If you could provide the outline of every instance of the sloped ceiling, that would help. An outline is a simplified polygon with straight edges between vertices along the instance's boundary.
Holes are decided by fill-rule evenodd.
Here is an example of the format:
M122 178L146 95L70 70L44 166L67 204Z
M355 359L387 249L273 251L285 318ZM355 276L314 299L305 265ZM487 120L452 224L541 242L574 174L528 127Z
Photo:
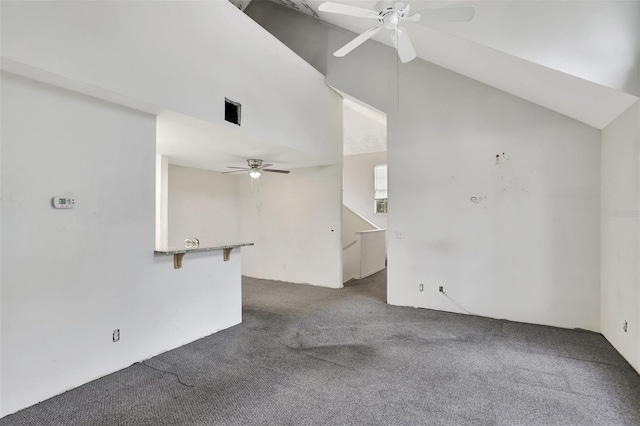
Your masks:
M230 2L241 10L243 10L248 6L251 1L252 0L229 0Z
M413 11L455 5L473 5L476 10L474 20L466 23L445 23L433 24L428 27L409 22L405 25L419 57L423 59L601 129L639 99L640 91L640 0L622 1L610 0L596 1L486 1L460 2L413 0L409 2ZM269 0L359 34L373 25L370 20L342 16L318 11L321 0ZM376 9L377 0L332 0L339 3L370 9ZM380 31L373 40L392 46L391 40L387 31Z
M387 150L387 123L385 114L355 100L345 98L343 102L343 151L344 155L351 155L375 152L383 152Z

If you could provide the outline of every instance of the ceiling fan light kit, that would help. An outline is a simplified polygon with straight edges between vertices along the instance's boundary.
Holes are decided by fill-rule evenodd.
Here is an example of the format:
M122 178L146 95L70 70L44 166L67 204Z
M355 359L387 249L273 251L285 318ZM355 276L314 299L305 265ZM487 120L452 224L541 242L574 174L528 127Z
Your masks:
M264 164L262 159L248 159L247 162L248 167L227 166L227 168L238 169L230 171L222 172L222 174L236 173L247 172L251 178L256 179L260 177L263 172L269 172L287 174L291 172L287 170L273 169L266 168L274 164Z
M403 21L407 21L422 24L441 22L462 22L469 21L474 17L475 10L472 6L458 7L451 7L425 10L418 13L410 14L410 6L400 2L385 0L378 2L374 10L373 10L331 2L325 2L319 5L319 11L375 20L379 21L378 25L367 30L336 51L333 56L343 57L379 32L383 27L391 32L390 36L399 56L401 62L405 63L415 59L417 55L405 28L398 26Z

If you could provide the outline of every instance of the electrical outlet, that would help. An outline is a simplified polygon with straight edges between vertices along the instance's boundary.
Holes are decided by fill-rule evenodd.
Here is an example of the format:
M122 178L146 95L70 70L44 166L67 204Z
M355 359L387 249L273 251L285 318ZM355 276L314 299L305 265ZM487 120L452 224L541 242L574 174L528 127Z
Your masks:
M403 231L399 230L395 230L394 235L395 239L404 239L404 235Z
M626 320L625 320L623 324L623 330L626 334L628 328L628 324Z
M423 292L424 288L424 286L421 282L419 285L419 291L422 292Z
M444 288L443 286L439 286L439 292L444 294Z
M115 329L113 332L112 337L113 342L118 342L120 339L120 331L119 329Z

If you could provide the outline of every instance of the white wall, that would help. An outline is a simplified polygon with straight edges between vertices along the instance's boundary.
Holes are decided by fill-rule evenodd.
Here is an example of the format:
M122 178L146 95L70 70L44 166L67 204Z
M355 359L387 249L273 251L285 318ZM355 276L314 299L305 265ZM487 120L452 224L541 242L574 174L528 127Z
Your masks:
M342 244L344 248L356 239L356 233L360 231L379 229L374 225L347 207L343 205L342 214Z
M223 262L221 252L186 255L182 270L174 270L172 256L154 256L155 117L149 115L12 75L2 73L2 132L1 197L2 201L1 276L1 416L5 415L156 354L241 322L240 271L240 253L234 249L229 262ZM76 208L69 210L54 210L51 205L53 195L76 196ZM121 342L112 343L112 331L117 328L121 331Z
M2 398L3 369L2 364L2 338L1 336L3 319L2 306L2 296L3 288L2 283L3 279L1 271L2 271L2 213L3 209L2 188L2 132L2 106L3 104L1 96L2 92L2 79L0 73L0 417L3 417ZM1 21L1 12L2 10L0 6L0 23Z
M380 271L385 268L386 262L385 243L386 243L385 239L386 230L372 230L370 231L363 231L358 233L358 238L361 249L360 264L360 278L366 277Z
M361 250L359 241L357 239L352 246L347 246L347 248L343 250L343 274L342 279L343 283L344 283L360 275L360 254Z
M384 268L386 259L385 255L386 251L385 232L374 225L344 205L343 204L342 215L342 235L343 257L343 283L353 278L363 278Z
M277 25L269 21L270 14L261 12L253 17L287 44L296 45L297 53L313 63L323 56L326 60L315 67L326 69L328 84L387 113L389 185L388 241L388 303L454 311L461 310L437 291L439 284L462 306L481 315L573 328L578 327L598 331L600 326L599 275L600 134L597 130L561 115L420 60L399 66L400 97L396 92L396 55L393 50L377 43L366 43L342 59L333 57L330 53L352 38L351 34L279 8ZM284 21L306 19L308 24L306 35L295 31L296 26L282 25ZM299 37L325 41L303 46L294 42ZM393 239L394 231L402 231L405 239ZM418 294L418 283L425 283L426 291ZM470 202L476 196L480 203Z
M173 270L171 256L154 255L156 153L154 116L14 76L2 74L2 182L1 365L0 417L140 360L241 322L240 249L233 250L230 262L222 262L222 252L187 254L181 270ZM287 244L299 237L298 252L275 249L277 262L283 260L317 275L319 285L337 286L340 282L341 128L341 98L324 85L322 76L226 1L207 2L2 2L2 65L36 78L154 112L170 110L242 131L254 139L281 145L338 165L300 175L309 188L325 189L315 181L332 182L330 191L311 197L300 184L284 197L273 187L271 200L306 201L319 199L328 206L326 211L308 203L297 211L317 212L318 233L294 233ZM221 120L224 96L243 103L242 130ZM61 193L77 196L78 204L71 212L51 209L50 198ZM312 267L299 265L294 255L319 256ZM119 327L122 341L111 343L111 333ZM285 279L308 281L304 276L283 274ZM244 37L227 37L236 31Z
M265 173L259 178L260 183L251 190L249 178L238 186L240 197L240 240L254 242L255 246L243 248L243 275L260 278L316 285L337 288L342 287L341 196L342 164L338 165L296 169L287 175Z
M340 213L340 166L295 169L288 175L265 173L257 180L252 180L247 174L223 175L219 172L169 165L168 203L169 247L183 247L185 238L196 236L202 246L227 242L253 242L255 246L243 248L242 274L247 276L331 287L340 287L342 281L335 275L340 267L340 255L342 251Z
M139 281L149 281L139 263L151 263L154 232L154 187L155 121L154 117L3 73L2 78L2 269L2 414L9 413L124 365L123 348L130 347L135 313L128 313ZM71 210L53 210L51 200L54 195L76 196L76 207ZM111 331L120 327L124 341L119 346L111 343Z
M168 247L184 247L184 239L195 237L199 239L201 246L219 245L223 243L238 242L238 228L239 206L236 186L238 181L243 176L223 175L218 172L173 165L169 165L168 188Z
M640 103L637 103L602 131L602 171L601 270L601 308L602 316L601 329L603 334L630 363L636 370L640 371L640 304L639 257L640 231L638 210L640 206L639 190L640 168ZM623 331L623 322L628 321L628 332Z
M344 168L344 188L343 199L345 205L377 226L382 229L386 229L387 225L387 215L374 214L374 197L375 193L374 182L374 166L387 163L387 152L376 152L366 154L348 155L344 156L343 160Z
M2 57L73 81L100 88L154 106L159 110L169 110L221 125L233 132L242 132L243 136L296 149L338 163L342 155L341 147L325 143L335 135L326 110L337 95L323 84L323 76L267 33L258 25L227 1L184 2L2 2ZM242 128L224 121L224 97L242 103Z
M388 117L389 206L388 281L388 303L465 312L437 291L442 284L447 294L467 310L480 315L526 322L600 331L599 283L600 132L583 124L427 63L417 61L402 70L401 111L393 111ZM393 239L396 231L404 233L404 239ZM418 292L418 283L425 283L424 293Z
M156 216L155 222L156 226L155 235L156 240L155 247L158 251L168 247L168 186L169 170L168 157L160 154L156 154L156 181L155 185L156 197L156 208L155 206ZM156 131L158 134L157 117L156 119Z

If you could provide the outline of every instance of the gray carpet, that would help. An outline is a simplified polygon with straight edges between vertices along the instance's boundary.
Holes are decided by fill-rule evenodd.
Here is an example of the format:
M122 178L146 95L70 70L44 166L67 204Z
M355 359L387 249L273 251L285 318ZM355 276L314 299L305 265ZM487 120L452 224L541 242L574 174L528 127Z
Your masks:
M600 334L385 305L385 271L337 290L244 278L243 283L244 323L156 357L96 381L0 420L0 425L467 425L607 425L640 425L640 377Z

